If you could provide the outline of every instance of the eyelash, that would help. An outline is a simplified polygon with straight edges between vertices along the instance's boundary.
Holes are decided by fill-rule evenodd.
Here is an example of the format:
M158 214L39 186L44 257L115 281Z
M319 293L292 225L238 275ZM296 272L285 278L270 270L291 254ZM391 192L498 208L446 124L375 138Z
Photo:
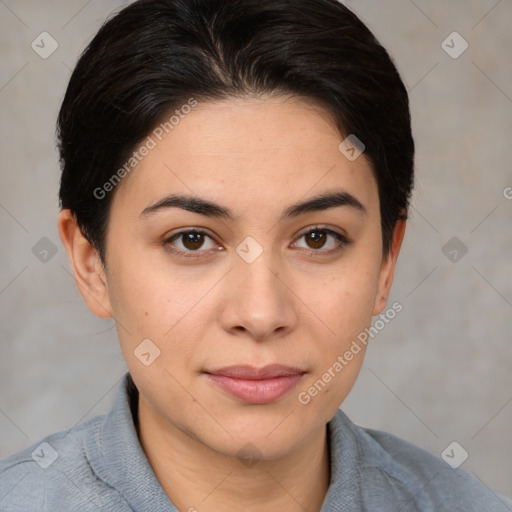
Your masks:
M331 236L336 240L337 248L326 251L320 249L316 250L312 249L310 250L304 249L307 255L315 257L324 256L339 251L345 246L349 245L352 241L348 239L343 235L337 232L327 228L322 228L317 226L300 234L297 240L305 236L314 232L320 232ZM176 233L163 241L163 245L167 247L175 240L186 234L190 234L191 233L203 235L213 239L207 232L200 229L189 229ZM205 250L190 251L183 251L174 247L172 249L168 248L169 251L181 258L196 258L202 256L199 254Z

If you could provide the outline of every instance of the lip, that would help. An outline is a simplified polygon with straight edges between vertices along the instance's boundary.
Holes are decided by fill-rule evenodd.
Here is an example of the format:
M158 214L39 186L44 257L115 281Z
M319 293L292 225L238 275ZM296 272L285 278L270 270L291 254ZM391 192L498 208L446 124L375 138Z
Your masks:
M217 370L205 372L210 381L217 386L230 395L246 403L255 404L264 404L274 402L286 394L297 385L306 372L302 369L281 365L275 364L260 368L256 368L249 365L239 365L227 367Z

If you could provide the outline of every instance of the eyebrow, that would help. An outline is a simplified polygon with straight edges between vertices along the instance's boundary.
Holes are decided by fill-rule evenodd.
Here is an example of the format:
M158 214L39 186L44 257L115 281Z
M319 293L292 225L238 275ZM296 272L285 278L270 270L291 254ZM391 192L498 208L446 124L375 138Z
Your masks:
M355 197L349 193L343 190L337 190L315 196L303 202L297 203L286 208L281 215L280 221L286 220L298 217L307 213L323 211L339 207L348 207L366 216L367 211L363 204ZM142 217L148 216L159 211L171 208L179 208L194 213L209 217L225 219L234 221L236 217L233 211L228 208L205 199L194 196L174 195L170 195L147 207L141 213Z

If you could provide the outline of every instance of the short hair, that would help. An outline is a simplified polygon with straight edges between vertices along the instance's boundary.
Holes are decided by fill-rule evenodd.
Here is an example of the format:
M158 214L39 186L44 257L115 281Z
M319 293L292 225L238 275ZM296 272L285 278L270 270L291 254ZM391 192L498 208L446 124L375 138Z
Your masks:
M383 256L389 252L396 221L406 218L413 185L414 149L407 91L391 58L372 33L357 16L337 0L138 0L124 8L105 22L80 57L70 79L58 117L57 134L62 172L59 195L61 208L71 209L83 234L96 249L105 264L105 239L114 187L108 187L109 193L94 193L117 175L132 153L154 128L192 98L197 102L252 96L288 94L314 101L330 113L342 140L353 134L365 145L364 155L370 163L378 186L381 220Z

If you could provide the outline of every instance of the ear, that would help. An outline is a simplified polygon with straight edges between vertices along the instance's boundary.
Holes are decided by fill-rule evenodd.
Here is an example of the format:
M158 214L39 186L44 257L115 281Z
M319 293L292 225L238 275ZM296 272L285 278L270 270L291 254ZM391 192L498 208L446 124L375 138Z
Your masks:
M74 274L75 280L83 298L91 312L102 318L109 318L113 316L109 298L106 275L101 260L97 251L82 234L75 217L69 209L63 209L58 215L58 226L60 237L68 255Z
M379 274L377 292L372 316L380 314L384 309L386 305L393 280L395 267L399 252L401 247L405 232L406 224L406 219L398 220L394 228L391 247L389 252L383 260Z

